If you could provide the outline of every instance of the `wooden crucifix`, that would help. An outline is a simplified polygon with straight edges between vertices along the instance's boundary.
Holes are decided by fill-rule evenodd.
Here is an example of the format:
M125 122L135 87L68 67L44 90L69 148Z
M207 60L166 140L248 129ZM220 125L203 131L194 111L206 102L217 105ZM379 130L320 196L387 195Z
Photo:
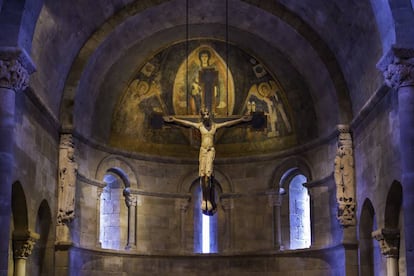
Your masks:
M158 127L164 123L173 123L187 127L191 127L200 131L201 137L201 142L199 156L199 174L203 197L201 207L203 214L211 216L216 212L217 206L215 199L214 177L213 170L213 164L215 157L214 139L217 130L223 127L228 127L247 122L252 122L253 128L262 129L266 123L266 119L263 112L255 113L243 116L236 116L218 117L213 120L213 111L219 102L218 79L218 73L214 68L209 67L201 69L199 73L200 91L201 95L201 107L200 114L201 116L199 120L195 120L194 116L163 116L161 121L160 118L153 120L153 126Z
M199 174L203 197L201 208L204 214L212 216L216 212L216 208L214 188L213 171L213 162L215 158L214 138L217 130L223 127L227 127L252 120L252 116L243 116L238 118L225 121L221 123L217 123L213 120L210 112L205 108L201 113L201 122L195 122L182 118L178 118L174 116L167 116L163 117L164 121L168 123L176 123L185 126L191 127L199 130L201 135L201 142L199 156Z

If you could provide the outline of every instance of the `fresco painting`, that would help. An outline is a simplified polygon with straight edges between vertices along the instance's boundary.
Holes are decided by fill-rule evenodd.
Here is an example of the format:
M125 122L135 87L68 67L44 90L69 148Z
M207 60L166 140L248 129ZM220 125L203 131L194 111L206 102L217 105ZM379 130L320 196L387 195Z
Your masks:
M174 82L173 93L173 101L174 111L176 115L199 115L201 106L206 106L206 102L204 93L205 89L205 81L203 77L203 72L211 71L216 73L216 78L213 80L214 84L214 91L211 99L212 103L211 108L214 115L219 116L225 116L233 113L234 105L234 83L231 71L228 68L221 56L211 47L203 45L195 49L188 55L187 59L182 62L179 68Z
M189 152L186 148L198 149L200 138L189 129L180 129L172 127L152 128L150 122L152 114L157 113L165 115L188 116L198 119L201 108L207 107L216 119L236 115L244 115L254 111L264 112L267 118L266 128L261 132L245 127L238 127L231 129L221 129L216 136L217 148L221 148L224 153L237 146L243 153L262 152L287 148L296 144L295 132L289 105L286 99L286 93L273 75L255 58L236 48L231 48L231 60L227 60L222 43L215 41L194 42L189 49L182 43L163 50L151 57L142 65L137 67L136 74L131 80L114 109L110 140L112 146L137 152L154 153L161 152L174 155L178 151Z

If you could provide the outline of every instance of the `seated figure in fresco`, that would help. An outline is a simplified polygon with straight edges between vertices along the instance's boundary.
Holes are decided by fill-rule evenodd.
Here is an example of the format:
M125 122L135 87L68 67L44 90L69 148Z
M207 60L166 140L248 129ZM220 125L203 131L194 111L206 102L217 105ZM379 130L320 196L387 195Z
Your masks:
M215 157L214 138L216 132L219 128L232 126L239 123L251 121L251 116L244 116L240 118L219 123L215 123L208 109L203 109L201 112L201 122L194 122L183 119L180 119L173 116L165 116L163 121L167 122L180 124L184 126L192 127L199 130L201 135L201 143L199 155L199 174L203 195L201 207L204 214L209 215L213 215L216 210L213 176L213 162Z

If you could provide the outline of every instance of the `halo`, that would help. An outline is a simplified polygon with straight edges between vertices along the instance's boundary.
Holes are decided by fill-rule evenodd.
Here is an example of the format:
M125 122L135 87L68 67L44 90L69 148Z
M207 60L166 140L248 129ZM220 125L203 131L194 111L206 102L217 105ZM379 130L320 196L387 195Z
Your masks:
M137 85L136 90L137 91L139 96L143 96L144 95L148 92L149 88L149 86L148 82L144 81L140 81Z
M262 82L264 83L260 83L258 87L258 91L259 95L263 97L267 97L269 96L271 92L271 88L269 84L266 82ZM266 89L268 90L263 90Z

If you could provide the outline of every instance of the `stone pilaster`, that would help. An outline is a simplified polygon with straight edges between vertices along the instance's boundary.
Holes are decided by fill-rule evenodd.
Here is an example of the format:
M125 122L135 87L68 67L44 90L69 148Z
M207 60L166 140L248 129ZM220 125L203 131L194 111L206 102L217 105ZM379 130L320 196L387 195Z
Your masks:
M413 145L414 141L414 55L414 49L401 49L393 47L381 60L376 66L383 72L385 83L398 93L398 109L400 136L401 176L401 182L403 189L404 196L403 201L404 219L405 255L407 267L407 275L414 275L414 237L412 234L414 231L414 217L411 213L411 210L414 210L414 149Z
M224 251L231 251L233 247L233 239L232 218L232 211L234 208L234 203L232 198L221 198L221 204L225 214L225 229L224 248L223 246Z
M23 51L17 48L6 47L0 47L0 177L1 181L0 186L0 237L9 237L11 209L11 194L13 167L14 159L13 150L15 137L14 136L15 120L14 122L15 112L15 94L22 91L27 88L29 80L29 76L34 70L33 64L27 54ZM2 238L0 241L0 274L7 273L9 242L7 238Z
M267 192L269 203L269 205L272 209L272 214L273 218L272 222L273 234L273 249L279 250L283 248L282 244L281 227L281 215L282 196L280 193L280 189L276 189L278 190L271 190Z
M178 198L176 201L176 206L178 207L180 214L180 245L181 251L185 251L186 246L185 239L186 241L185 228L185 223L186 213L188 209L189 205L189 199L187 198Z
M398 276L398 270L399 272L398 263L399 253L400 237L400 233L399 229L388 229L382 228L384 229L379 229L373 232L372 233L372 237L378 241L380 246L381 252L387 259L387 276Z

